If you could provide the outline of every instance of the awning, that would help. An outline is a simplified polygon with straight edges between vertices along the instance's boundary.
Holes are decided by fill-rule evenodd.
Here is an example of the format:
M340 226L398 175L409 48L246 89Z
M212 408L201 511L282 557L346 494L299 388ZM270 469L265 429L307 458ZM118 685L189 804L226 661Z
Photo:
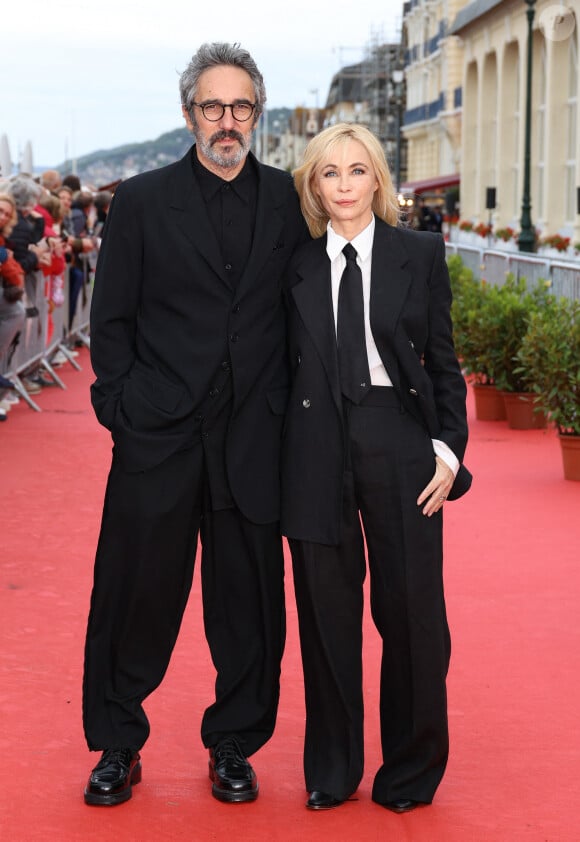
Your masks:
M400 192L407 193L421 194L427 192L435 190L441 190L445 188L457 186L460 184L460 174L449 174L451 175L439 176L427 179L405 182L400 187Z

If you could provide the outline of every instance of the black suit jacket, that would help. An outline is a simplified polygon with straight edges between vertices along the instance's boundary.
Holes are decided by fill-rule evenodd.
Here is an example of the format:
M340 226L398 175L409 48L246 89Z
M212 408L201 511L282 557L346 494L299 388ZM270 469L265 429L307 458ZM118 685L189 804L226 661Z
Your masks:
M112 432L116 453L127 471L145 470L194 443L196 419L222 367L230 366L233 380L233 405L226 442L226 471L235 503L252 522L271 522L279 517L279 442L288 389L288 375L281 279L293 250L308 237L291 177L285 172L256 163L259 179L254 238L247 266L235 290L229 280L193 171L189 151L180 162L127 180L117 188L107 219L97 266L91 314L91 356L96 379L92 387L92 402L99 421Z
M339 542L344 458L342 399L339 385L334 318L331 297L330 264L326 251L326 235L303 246L291 260L286 280L288 309L290 361L294 376L283 441L282 502L282 526L284 535L332 545ZM394 228L377 218L372 252L370 320L377 349L405 409L424 425L431 438L441 439L461 461L467 444L466 385L454 350L450 314L451 293L442 236ZM471 476L463 465L457 476L450 499L462 495L470 486Z

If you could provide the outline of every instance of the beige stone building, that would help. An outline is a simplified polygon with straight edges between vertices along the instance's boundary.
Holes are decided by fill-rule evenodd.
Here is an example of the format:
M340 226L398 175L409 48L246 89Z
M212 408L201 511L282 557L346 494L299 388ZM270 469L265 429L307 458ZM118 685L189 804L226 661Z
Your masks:
M524 0L476 0L459 11L451 28L452 35L459 37L463 53L461 171L461 217L475 220L488 221L485 206L486 188L495 186L497 203L493 219L495 227L511 226L518 229L521 215L525 129L528 25ZM577 188L580 184L580 112L578 108L578 20L580 13L580 0L574 0L561 4L548 0L536 0L533 32L530 182L532 222L542 235L558 233L580 241Z
M462 58L463 52L457 37L450 36L450 28L457 14L465 4L464 0L410 0L404 4L403 30L406 53L405 69L407 98L403 132L407 142L407 182L402 186L405 191L417 193L444 193L446 189L459 184L461 156L461 118L463 69Z

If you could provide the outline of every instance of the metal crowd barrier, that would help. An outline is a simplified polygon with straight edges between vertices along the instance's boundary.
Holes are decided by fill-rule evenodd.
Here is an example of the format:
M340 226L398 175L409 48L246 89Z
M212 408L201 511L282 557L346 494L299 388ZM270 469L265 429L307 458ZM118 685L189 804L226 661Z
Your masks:
M580 300L580 262L569 262L546 256L479 248L462 244L446 242L446 254L459 254L466 266L472 270L477 278L484 278L489 284L502 285L510 272L517 278L525 277L530 286L541 280L550 281L550 290L554 295Z
M0 358L0 373L12 382L18 395L34 410L40 412L40 408L26 389L22 379L28 372L38 368L62 389L67 389L50 361L59 350L76 370L82 370L71 351L75 343L80 342L90 348L89 320L93 286L92 276L86 271L82 289L79 295L71 325L69 325L69 281L67 268L64 280L64 302L54 308L51 314L53 329L49 340L49 303L45 295L45 279L41 271L27 274L25 281L25 293L23 301L27 313L25 323L12 346Z

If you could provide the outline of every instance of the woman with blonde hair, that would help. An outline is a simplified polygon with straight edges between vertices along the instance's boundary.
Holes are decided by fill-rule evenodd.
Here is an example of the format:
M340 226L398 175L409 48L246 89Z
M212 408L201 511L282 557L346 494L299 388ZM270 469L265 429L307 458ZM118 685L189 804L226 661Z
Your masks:
M472 480L462 461L467 442L466 387L453 346L450 313L450 287L442 236L397 227L397 201L385 157L377 138L362 125L341 124L326 129L310 142L294 179L313 239L294 254L287 277L289 347L293 378L283 441L282 528L291 546L305 684L306 716L304 763L309 809L320 810L339 806L355 792L363 775L362 617L363 589L368 556L372 616L383 642L379 712L383 762L374 779L372 800L398 813L431 801L444 772L448 753L446 679L450 650L442 577L442 511L445 501L462 495Z
M25 310L22 300L24 293L24 274L22 268L15 259L11 250L6 247L6 241L17 221L17 213L15 201L10 194L0 192L0 377L7 370L9 353L13 342L25 322ZM0 421L5 420L12 403L17 401L6 388L11 383L2 376L0 388Z
M399 208L396 194L384 153L379 141L367 128L358 124L338 124L322 132L311 140L305 151L302 164L294 172L295 184L301 198L302 211L313 237L320 237L326 233L329 215L314 185L315 171L322 157L329 155L350 140L360 143L364 146L376 178L376 187L373 192L371 209L374 214L392 226L396 226L399 219Z

